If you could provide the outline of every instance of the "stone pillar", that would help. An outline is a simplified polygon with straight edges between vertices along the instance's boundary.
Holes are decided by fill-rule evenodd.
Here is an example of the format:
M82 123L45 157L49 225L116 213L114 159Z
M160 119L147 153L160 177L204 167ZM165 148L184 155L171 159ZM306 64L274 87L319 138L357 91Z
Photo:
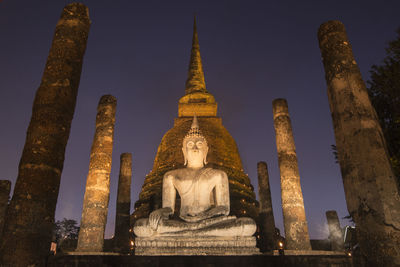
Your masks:
M389 266L400 265L400 200L399 193L391 167L384 137L375 111L370 102L364 81L362 79L360 71L354 58L351 46L347 37L344 25L338 21L330 21L321 25L318 32L318 37L325 70L325 74L328 90L328 95L333 122L339 162L341 170L348 210L356 225L358 239L360 246L361 253L369 266Z
M332 252L333 251L344 251L344 245L343 234L340 225L339 219L336 211L335 210L331 210L326 212L326 216L329 230L329 238L331 245Z
M78 240L77 251L84 252L99 252L103 251L104 235L107 220L110 186L110 175L112 159L113 139L116 108L116 98L110 95L103 95L100 100L97 108L96 125L94 138L91 149L90 158L89 170L87 178L86 187L84 198L81 222Z
M293 250L311 250L311 246L308 232L308 228L306 218L298 168L298 164L291 124L288 111L287 101L284 99L275 99L273 102L273 114L279 164L281 180L281 194L285 233L286 243L286 248Z
M11 181L7 180L0 180L0 240L2 240L2 232L4 225L5 217L8 205L9 198L11 187Z
M259 200L260 205L259 216L262 240L262 246L261 251L270 251L276 248L276 238L274 217L273 213L272 204L271 194L269 180L268 168L266 162L258 162L257 167L258 178Z
M132 164L132 153L123 153L120 157L120 168L117 199L116 214L115 226L114 245L115 251L119 252L126 253L130 251L130 235L129 231L130 225L130 215L131 193Z
M79 3L72 3L65 7L57 24L41 82L34 99L31 120L27 130L26 140L19 165L18 174L12 198L7 213L4 229L4 235L1 241L0 250L1 259L4 266L23 266L44 264L45 259L49 252L54 222L54 217L59 189L60 179L63 167L66 146L69 136L71 123L74 113L83 60L90 26L90 21L87 7Z

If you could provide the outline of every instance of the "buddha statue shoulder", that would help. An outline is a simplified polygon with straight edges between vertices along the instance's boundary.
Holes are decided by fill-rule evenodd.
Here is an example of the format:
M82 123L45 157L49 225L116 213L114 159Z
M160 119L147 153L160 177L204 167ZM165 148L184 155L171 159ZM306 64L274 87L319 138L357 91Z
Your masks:
M208 145L206 139L201 132L199 128L196 116L193 119L191 128L183 140L183 145L182 149L185 161L185 168L168 171L163 177L162 190L162 208L154 211L150 213L149 218L140 219L135 223L134 230L135 235L139 237L164 236L195 236L199 235L204 236L250 236L254 234L256 230L256 225L253 219L244 217L229 216L230 209L229 186L227 174L221 170L205 167L208 150ZM176 195L177 191L181 199L181 203L179 215L179 220L169 218L174 214Z

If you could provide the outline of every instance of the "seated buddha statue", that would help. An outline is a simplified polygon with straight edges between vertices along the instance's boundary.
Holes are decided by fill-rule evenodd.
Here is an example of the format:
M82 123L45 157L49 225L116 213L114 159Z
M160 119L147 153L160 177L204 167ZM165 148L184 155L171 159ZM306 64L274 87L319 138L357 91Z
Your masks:
M186 167L166 172L163 178L162 191L162 208L155 210L149 214L149 218L139 219L135 224L133 229L136 236L141 237L165 236L250 236L254 234L256 230L256 225L253 219L244 217L229 216L230 209L229 186L227 174L221 170L205 167L208 148L206 139L199 129L196 115L193 119L191 128L183 140L183 145L182 149ZM174 212L177 191L181 199L179 219L171 219Z

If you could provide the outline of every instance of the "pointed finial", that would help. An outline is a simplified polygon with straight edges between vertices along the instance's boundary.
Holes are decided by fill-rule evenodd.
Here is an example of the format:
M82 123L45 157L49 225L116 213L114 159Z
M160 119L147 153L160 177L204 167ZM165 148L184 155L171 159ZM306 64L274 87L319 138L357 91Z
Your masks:
M188 76L186 83L186 95L196 91L207 92L205 82L203 69L201 60L199 43L196 22L196 18L194 15L193 38L192 43L191 56L189 65Z
M191 124L191 129L198 128L199 128L198 122L196 114L195 114L193 118L192 125Z

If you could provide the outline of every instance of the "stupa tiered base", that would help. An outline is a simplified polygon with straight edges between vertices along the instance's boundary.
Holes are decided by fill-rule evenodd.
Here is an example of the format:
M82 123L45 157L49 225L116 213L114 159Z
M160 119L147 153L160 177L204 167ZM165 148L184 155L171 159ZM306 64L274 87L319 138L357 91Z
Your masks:
M223 237L212 237L208 236L200 237L162 237L158 236L156 237L136 238L135 241L136 248L135 249L135 255L149 256L158 255L255 255L260 254L259 250L256 246L256 241L255 237L251 236Z

